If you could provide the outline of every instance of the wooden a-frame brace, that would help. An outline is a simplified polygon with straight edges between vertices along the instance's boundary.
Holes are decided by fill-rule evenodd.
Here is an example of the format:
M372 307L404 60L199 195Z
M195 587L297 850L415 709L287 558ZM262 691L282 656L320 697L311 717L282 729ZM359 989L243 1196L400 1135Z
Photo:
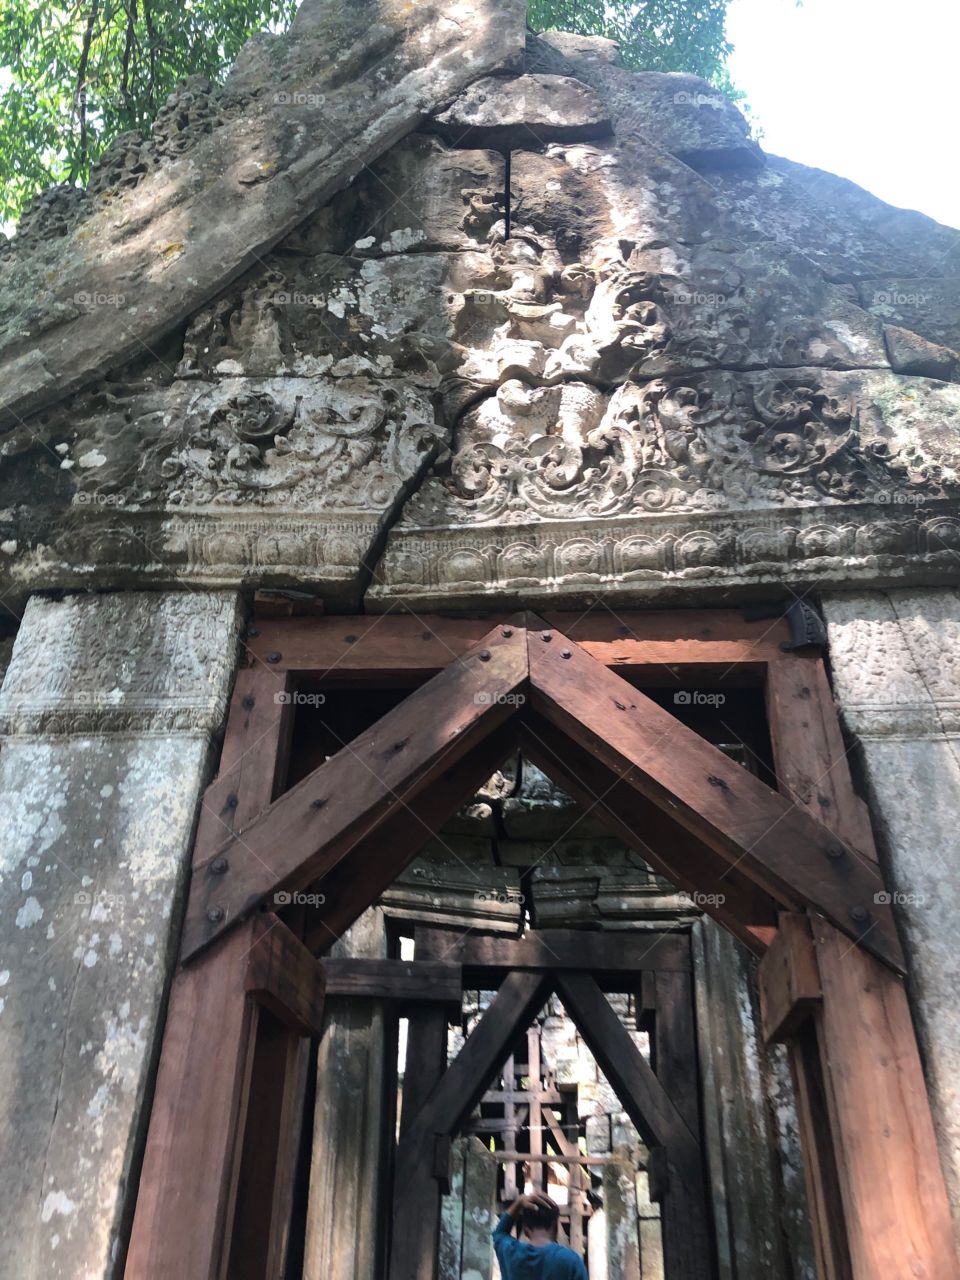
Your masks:
M601 644L591 650L528 614L495 627L474 644L456 644L451 661L407 699L298 784L275 799L289 712L269 713L279 681L289 683L296 661L278 672L262 667L241 673L230 724L243 725L204 801L183 935L182 968L175 978L126 1271L135 1280L181 1275L202 1280L264 1273L229 1260L242 1132L255 1068L250 1045L262 993L248 977L254 951L287 924L264 922L260 908L279 910L297 890L321 892L327 901L307 940L319 949L324 927L335 937L371 904L439 826L518 744L678 885L689 888L759 956L781 944L780 913L809 920L818 991L784 1019L790 1033L821 1276L860 1280L960 1280L927 1097L902 982L903 958L862 807L851 790L820 657L766 661L767 695L779 792L773 791L608 668ZM291 1036L310 1020L294 995L309 949L290 937L270 970L274 1012L287 1010ZM274 752L247 749L258 733L273 744ZM283 964L302 969L284 982ZM237 770L252 775L238 792Z

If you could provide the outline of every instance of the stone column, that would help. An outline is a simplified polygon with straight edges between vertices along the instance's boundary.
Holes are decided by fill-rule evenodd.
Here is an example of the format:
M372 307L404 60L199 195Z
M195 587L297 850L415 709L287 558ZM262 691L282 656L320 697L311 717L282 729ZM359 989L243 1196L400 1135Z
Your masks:
M4 1227L0 1241L0 1275L26 1280L93 1280L119 1276L145 1122L166 984L175 956L179 906L198 802L206 777L211 736L222 725L236 660L239 611L235 594L194 593L81 595L57 601L33 597L27 606L0 696L0 867L0 1126L6 1151L0 1169Z
M910 967L909 990L929 1086L944 1168L960 1239L960 1017L956 999L960 986L960 694L960 593L946 587L826 595L823 599L833 680L845 728L855 741L871 812Z

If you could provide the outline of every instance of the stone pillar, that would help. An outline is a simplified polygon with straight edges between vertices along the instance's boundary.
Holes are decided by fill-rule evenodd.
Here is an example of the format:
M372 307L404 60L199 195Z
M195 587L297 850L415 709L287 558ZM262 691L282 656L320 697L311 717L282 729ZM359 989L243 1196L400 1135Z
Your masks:
M960 593L947 587L826 595L823 600L833 680L844 726L855 742L888 884L893 893L910 970L909 990L929 1087L944 1169L960 1239L960 1015L956 999L960 986L960 700Z
M142 1141L166 984L174 961L180 900L212 734L222 725L236 660L239 608L232 593L78 595L61 601L33 598L27 606L0 696L0 867L0 1126L6 1151L0 1169L4 1230L0 1239L0 1275L26 1280L95 1280L119 1276Z
M304 1280L376 1280L378 1242L383 1236L384 1216L380 1206L382 1161L384 1157L383 1117L386 1037L386 1017L383 1001L362 999L329 1001L324 1020L324 1030L319 1045L304 1273ZM332 948L330 955L381 958L387 955L385 922L381 908L367 910Z

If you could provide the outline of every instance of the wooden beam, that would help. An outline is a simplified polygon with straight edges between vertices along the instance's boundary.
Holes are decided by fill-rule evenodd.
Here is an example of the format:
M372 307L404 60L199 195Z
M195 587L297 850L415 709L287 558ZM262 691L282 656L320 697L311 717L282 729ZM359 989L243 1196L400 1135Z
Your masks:
M766 668L766 701L775 772L781 792L800 804L844 842L851 857L861 855L876 863L877 855L867 807L853 788L848 750L845 746L822 656L816 655L782 654Z
M758 974L760 1005L763 1034L767 1043L785 1043L792 1039L801 1025L815 1013L823 1001L819 975L808 918L804 914L782 913L776 937L759 965Z
M190 1276L192 1280L220 1280L229 1249L260 1009L245 989L251 951L257 940L256 926L251 921L210 951L203 964L178 971L172 983L125 1274L138 1280L164 1280L171 1276ZM274 698L287 684L262 667L239 672L232 698L222 754L221 790L205 793L198 824L193 861L208 857L223 840L225 816L237 830L270 803L284 773L283 747L289 736L290 703ZM222 804L233 793L237 803Z
M528 631L531 709L600 760L635 792L653 803L788 908L798 900L820 912L898 972L903 973L904 961L890 905L874 900L883 883L875 864L865 857L831 855L837 848L837 838L797 805L770 788L559 633Z
M579 802L585 813L598 820L645 859L659 873L691 896L691 900L729 929L755 954L762 954L776 930L777 906L770 895L723 859L657 805L645 799L592 754L570 740L558 742L554 728L539 718L525 711L521 740L525 755Z
M182 955L185 962L264 901L281 892L301 889L331 870L355 844L517 713L519 691L526 686L527 663L523 629L504 627L489 633L484 641L427 683L289 791L220 847L213 857L194 868L184 928Z
M286 925L273 914L263 914L253 918L252 943L249 953L245 981L245 990L272 1013L280 1022L304 1036L318 1037L322 1034L325 978L324 968Z
M472 797L506 759L516 740L510 724L497 730L461 760L444 769L430 787L403 804L382 823L354 845L333 869L308 888L321 901L307 911L305 919L305 943L314 954L326 950L391 884L430 839L435 838L449 818Z
M824 919L813 917L812 928L823 994L818 1033L827 1104L833 1133L854 1280L913 1280L917 1277L958 1280L960 1270L952 1232L952 1222L922 1070L903 984L861 947L854 946Z
M427 1199L422 1173L424 1169L434 1170L438 1137L451 1137L479 1099L491 1079L507 1058L513 1042L537 1013L550 992L549 980L540 973L516 973L507 978L453 1063L446 1070L415 1116L403 1128L396 1155L394 1213L389 1272L390 1280L433 1280L435 1261L435 1232L423 1229L437 1220L440 1189L435 1177Z
M691 968L689 942L685 935L675 930L650 930L615 933L568 929L530 930L520 938L450 929L425 927L418 930L418 936L429 937L432 952L467 969L506 971L523 969L553 971L572 969L631 974L631 985L635 987L637 972L645 970L657 970L689 972Z
M494 624L493 618L446 618L435 615L391 614L348 617L257 618L248 633L246 644L257 661L268 662L274 670L307 673L328 682L402 685L430 678L481 641ZM760 685L765 664L780 656L779 644L790 636L784 619L747 622L736 610L681 610L658 613L596 610L581 616L548 612L544 621L569 635L598 661L621 670L642 670L652 684L678 686L689 677L678 669L692 664L704 668L698 675L722 682L734 676L733 667Z
M815 1254L818 1280L852 1280L852 1275L843 1202L826 1098L816 1028L809 1022L801 1025L787 1048L795 1093L811 1230Z
M327 958L322 965L326 973L326 997L372 998L397 1002L437 1003L456 1007L458 1019L462 997L462 970L461 965L439 961L419 961Z
M557 975L557 991L566 1009L647 1145L665 1147L672 1155L672 1160L683 1175L697 1181L702 1179L700 1147L690 1129L590 974L565 972Z
M664 1247L668 1274L682 1276L686 1280L712 1280L714 1275L713 1246L706 1192L706 1170L701 1147L682 1114L646 1061L594 980L587 974L564 973L558 976L557 989L563 1004L646 1144L664 1150L669 1174L662 1209L664 1220Z

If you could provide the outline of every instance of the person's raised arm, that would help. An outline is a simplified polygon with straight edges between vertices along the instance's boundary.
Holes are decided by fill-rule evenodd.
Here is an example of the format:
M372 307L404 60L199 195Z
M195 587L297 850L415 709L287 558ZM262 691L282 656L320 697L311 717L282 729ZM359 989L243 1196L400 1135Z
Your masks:
M519 1195L500 1217L494 1231L494 1235L509 1235L515 1225L526 1199L523 1195Z

